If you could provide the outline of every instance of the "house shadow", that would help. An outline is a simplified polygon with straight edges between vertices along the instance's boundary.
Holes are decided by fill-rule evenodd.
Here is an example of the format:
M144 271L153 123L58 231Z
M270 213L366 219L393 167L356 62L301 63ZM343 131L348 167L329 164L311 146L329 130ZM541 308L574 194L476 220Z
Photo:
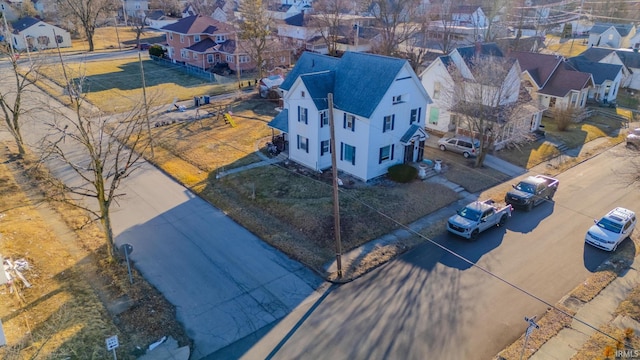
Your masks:
M135 225L127 226L115 235L118 248L128 243L134 249L129 256L133 265L176 309L176 316L193 342L193 356L201 358L245 338L244 346L251 346L261 339L259 334L271 328L313 295L324 280L304 265L288 257L263 241L220 211L186 189L182 195L173 195L175 205L154 217ZM114 222L136 222L114 217ZM176 196L182 201L175 201Z

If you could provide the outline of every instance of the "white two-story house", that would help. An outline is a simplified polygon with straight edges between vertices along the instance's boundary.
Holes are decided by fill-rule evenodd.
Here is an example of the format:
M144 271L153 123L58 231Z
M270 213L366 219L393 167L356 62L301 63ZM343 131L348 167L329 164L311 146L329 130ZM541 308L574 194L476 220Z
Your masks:
M424 119L430 99L412 68L406 60L364 53L348 52L340 59L305 51L280 88L283 93L283 111L272 120L269 125L285 134L288 144L288 154L290 159L309 168L320 171L331 168L331 141L330 119L333 118L335 131L334 137L338 170L365 181L384 175L389 167L396 164L421 161L427 135L424 130ZM333 106L328 102L331 95L333 99Z
M494 43L478 43L474 45L456 48L450 54L437 58L421 73L420 77L423 85L433 101L426 117L426 129L435 134L441 135L448 133L477 137L481 134L470 133L468 119L473 118L472 114L457 112L452 110L456 101L455 91L461 91L477 92L473 89L484 88L483 95L475 94L467 96L468 100L478 104L478 110L483 105L493 108L498 118L501 114L505 114L508 108L518 105L519 111L513 112L509 121L500 125L502 129L494 141L494 146L498 149L508 142L518 141L524 135L539 128L544 108L540 107L526 92L521 91L521 70L517 60L504 57L500 48ZM490 58L496 58L496 64L501 64L506 67L504 73L496 76L505 76L499 79L500 87L493 84L481 84L482 81L489 81L491 77L481 74L476 74L475 63L477 59L488 59L483 61L491 61ZM455 81L461 81L459 76L453 77L458 71L468 85L456 88ZM474 111L474 107L468 107L467 111Z

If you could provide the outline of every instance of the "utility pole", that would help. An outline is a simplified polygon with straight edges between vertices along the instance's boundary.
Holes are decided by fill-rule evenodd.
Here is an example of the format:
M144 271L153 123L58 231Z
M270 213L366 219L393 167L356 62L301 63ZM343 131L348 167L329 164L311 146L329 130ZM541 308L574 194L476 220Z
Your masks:
M150 127L148 109L148 104L146 94L146 86L144 72L143 64L141 58L141 54L142 53L138 52L141 72L142 83L143 95L145 115L147 126L149 140L150 144L151 156L152 160L154 157L154 151L153 140Z
M529 338L534 329L538 329L541 327L535 322L536 316L530 317L532 318L525 317L524 320L529 324L526 331L525 336L525 340L523 346L522 352L520 358L520 360L522 360L525 352L528 341Z
M236 70L238 86L239 91L241 91L241 79L240 72L239 51L239 45L237 29L234 26L235 42L235 49L234 54L235 58Z
M114 17L115 25L116 34L117 38L118 46L120 51L122 50L121 45L120 39L119 37L118 26L118 22L117 17Z
M330 129L330 144L332 167L333 191L334 230L336 245L336 251L337 273L338 278L342 278L343 275L342 270L342 266L341 255L342 251L341 240L339 196L337 163L336 158L335 133L333 110L333 93L328 93L328 110Z

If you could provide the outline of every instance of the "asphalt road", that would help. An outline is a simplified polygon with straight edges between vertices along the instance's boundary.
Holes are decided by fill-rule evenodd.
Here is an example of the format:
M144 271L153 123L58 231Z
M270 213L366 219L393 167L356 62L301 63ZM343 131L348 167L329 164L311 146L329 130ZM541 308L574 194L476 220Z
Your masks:
M431 244L421 246L360 279L336 288L305 311L287 333L270 332L255 347L243 354L246 359L264 358L283 359L305 358L331 359L491 359L526 330L525 316L542 315L548 307L541 300L554 304L592 273L609 254L584 244L584 235L595 219L615 206L626 206L639 212L640 192L629 190L621 175L627 164L618 156L629 151L619 146L560 175L560 187L553 203L542 204L529 213L516 211L505 229L496 228L482 234L476 244L444 234L435 240L478 264L493 275L474 267Z

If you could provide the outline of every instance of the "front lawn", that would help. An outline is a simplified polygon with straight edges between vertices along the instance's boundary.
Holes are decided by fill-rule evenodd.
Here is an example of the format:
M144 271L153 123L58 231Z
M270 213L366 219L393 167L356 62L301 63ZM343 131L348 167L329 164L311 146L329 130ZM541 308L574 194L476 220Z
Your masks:
M497 156L516 165L529 169L543 162L560 155L560 151L552 143L564 143L569 149L580 147L581 145L600 137L608 137L622 141L623 136L620 130L624 125L620 120L601 115L596 115L587 119L580 123L571 124L566 131L559 131L555 122L550 118L544 117L542 122L546 133L546 138L550 141L525 142L514 148L510 149L503 149L496 152Z

